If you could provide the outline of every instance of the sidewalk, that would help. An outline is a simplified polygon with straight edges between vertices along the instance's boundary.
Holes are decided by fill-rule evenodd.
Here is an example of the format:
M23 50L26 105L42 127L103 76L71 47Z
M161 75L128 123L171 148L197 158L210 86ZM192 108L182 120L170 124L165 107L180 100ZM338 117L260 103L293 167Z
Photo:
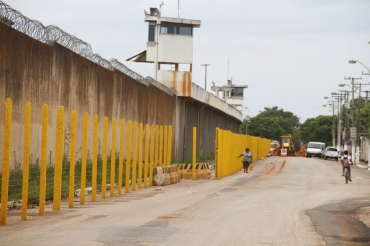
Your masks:
M355 165L355 166L365 169L366 169L370 168L369 166L363 163L363 164L358 163L356 164Z

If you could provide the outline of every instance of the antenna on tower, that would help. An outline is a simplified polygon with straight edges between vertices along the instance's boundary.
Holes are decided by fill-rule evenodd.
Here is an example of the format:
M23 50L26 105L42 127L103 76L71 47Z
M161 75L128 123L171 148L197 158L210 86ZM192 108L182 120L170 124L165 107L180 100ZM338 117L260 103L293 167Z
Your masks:
M227 66L227 82L229 79L229 59L227 59L227 63L228 61Z
M179 17L179 8L180 0L178 0L178 19Z

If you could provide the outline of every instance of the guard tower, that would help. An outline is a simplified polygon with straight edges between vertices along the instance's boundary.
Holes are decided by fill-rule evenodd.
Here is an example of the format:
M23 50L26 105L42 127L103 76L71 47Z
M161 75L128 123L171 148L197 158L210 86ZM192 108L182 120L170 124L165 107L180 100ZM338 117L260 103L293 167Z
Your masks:
M211 90L216 92L217 97L220 97L219 92L223 92L222 95L222 99L226 101L226 103L227 103L237 108L241 113L243 109L244 93L244 89L249 87L247 86L249 85L236 85L232 84L232 80L228 80L228 84L227 85L219 86L214 86L216 85L213 81L212 84Z
M154 63L154 79L171 88L176 89L178 97L179 96L191 97L192 81L193 45L193 29L201 26L201 21L197 20L193 20L176 18L162 17L160 11L156 8L150 8L150 13L144 10L145 16L145 22L148 22L148 32L147 49L144 51L126 60L128 61Z

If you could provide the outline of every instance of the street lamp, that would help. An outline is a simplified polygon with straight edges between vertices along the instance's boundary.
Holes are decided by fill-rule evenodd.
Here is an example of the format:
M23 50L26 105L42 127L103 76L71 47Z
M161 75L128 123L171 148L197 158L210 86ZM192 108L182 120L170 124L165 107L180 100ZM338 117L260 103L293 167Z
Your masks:
M368 74L367 74L363 72L362 71L362 75L370 75L370 69L363 64L362 62L354 60L349 60L348 63L350 64L354 64L359 63L366 68L369 72Z

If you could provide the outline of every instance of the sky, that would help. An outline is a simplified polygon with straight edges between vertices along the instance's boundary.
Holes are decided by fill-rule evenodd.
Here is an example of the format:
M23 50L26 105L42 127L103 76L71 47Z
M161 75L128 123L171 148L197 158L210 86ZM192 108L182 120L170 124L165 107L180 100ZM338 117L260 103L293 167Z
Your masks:
M368 70L360 64L349 64L348 60L358 60L370 69L370 1L366 0L232 0L225 1L203 0L163 0L162 17L177 17L201 21L201 27L194 30L193 82L203 88L205 84L205 67L200 64L211 64L207 68L207 91L211 92L211 81L220 86L227 84L227 79L232 79L233 84L248 85L245 94L243 115L254 117L266 108L270 108L276 106L299 117L301 123L310 118L314 118L320 115L333 115L331 109L322 106L328 102L323 98L341 89L338 84L344 83L351 84L345 77L362 78L361 83L370 83L370 76L364 75ZM44 0L5 0L4 2L31 19L40 21L44 26L55 25L90 44L94 52L108 60L115 58L128 67L141 75L155 77L153 64L126 62L127 59L145 50L148 33L148 25L144 20L144 9L160 6L161 0ZM370 86L363 86L363 90L370 90Z

